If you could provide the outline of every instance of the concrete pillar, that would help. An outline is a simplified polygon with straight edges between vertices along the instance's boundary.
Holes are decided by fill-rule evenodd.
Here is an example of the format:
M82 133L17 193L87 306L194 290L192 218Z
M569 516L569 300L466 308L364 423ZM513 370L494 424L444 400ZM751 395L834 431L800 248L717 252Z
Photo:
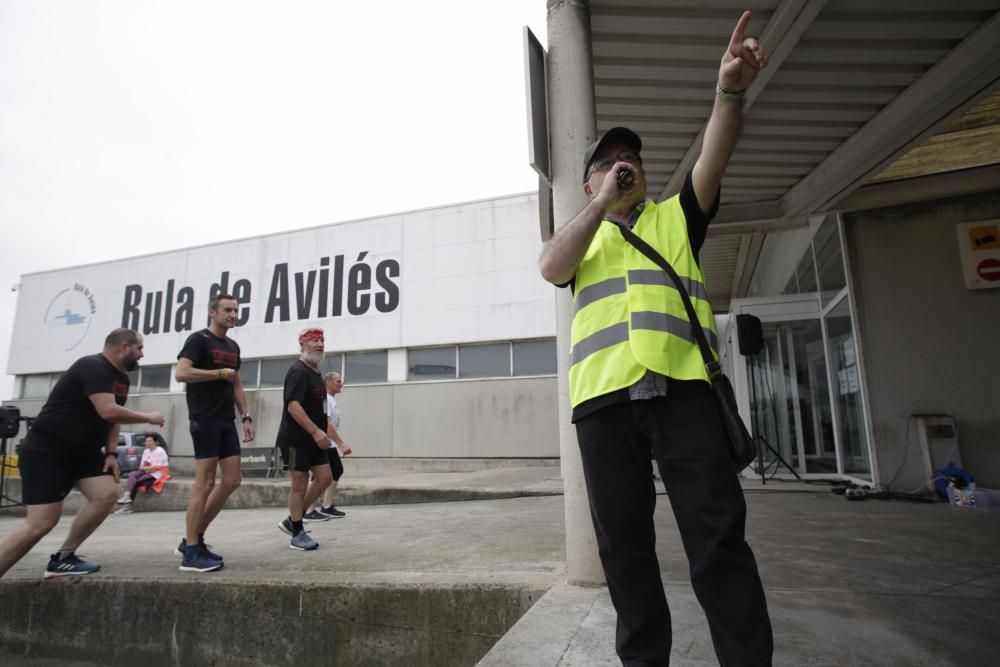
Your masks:
M569 221L586 205L587 199L582 189L582 153L596 138L595 103L593 93L592 56L590 46L590 9L587 0L548 0L548 93L553 209L556 230ZM575 585L603 585L605 580L599 560L575 430L570 421L568 378L570 327L572 316L572 302L569 290L560 290L557 299L557 333L560 455L564 490L568 582Z

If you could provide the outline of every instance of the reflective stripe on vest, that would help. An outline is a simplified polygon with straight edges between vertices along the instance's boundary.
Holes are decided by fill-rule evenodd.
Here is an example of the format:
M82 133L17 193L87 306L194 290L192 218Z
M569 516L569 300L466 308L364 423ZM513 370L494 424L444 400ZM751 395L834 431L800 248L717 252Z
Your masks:
M680 380L707 379L707 372L678 292L668 276L623 239L618 229L611 222L602 222L576 273L569 373L571 402L574 407L584 401L634 384L649 370ZM660 204L647 203L633 231L664 254L681 278L689 294L710 345L716 347L714 321L703 276L690 248L683 211L676 196Z

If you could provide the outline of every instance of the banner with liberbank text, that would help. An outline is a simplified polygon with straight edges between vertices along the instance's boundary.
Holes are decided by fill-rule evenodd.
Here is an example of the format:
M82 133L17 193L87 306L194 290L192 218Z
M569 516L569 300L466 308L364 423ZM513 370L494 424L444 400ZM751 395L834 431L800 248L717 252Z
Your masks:
M186 337L208 325L208 303L215 294L229 293L239 302L237 325L230 335L239 342L245 359L297 355L297 333L304 328L318 325L327 331L327 350L360 350L554 335L553 291L537 274L537 216L534 196L524 195L307 229L22 276L7 372L21 374L62 370L82 355L98 352L108 331L123 325L144 334L145 365L173 363Z

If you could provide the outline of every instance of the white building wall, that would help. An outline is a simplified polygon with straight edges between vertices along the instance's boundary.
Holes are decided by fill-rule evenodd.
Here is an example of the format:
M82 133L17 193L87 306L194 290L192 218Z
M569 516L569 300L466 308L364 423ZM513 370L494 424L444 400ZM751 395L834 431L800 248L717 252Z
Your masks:
M962 465L985 487L1000 488L1000 400L995 389L1000 372L1000 356L996 355L1000 318L1000 289L968 290L964 285L955 226L959 223L1000 218L1000 191L980 196L849 215L845 219L849 259L859 320L855 323L865 355L872 421L882 481L913 489L926 481L912 414L943 413L956 416Z
M97 352L110 329L135 323L126 313L138 315L137 327L145 336L146 365L172 363L187 336L207 324L207 306L213 285L221 285L238 298L245 321L232 332L247 358L283 356L297 353L297 332L308 325L327 328L327 350L389 349L452 343L549 337L555 336L554 288L542 280L536 268L539 246L536 195L520 195L302 230L116 261L22 276L7 372L15 375L63 370L83 354ZM187 303L188 325L180 332L186 312L178 303ZM189 290L193 298L184 300L180 290ZM140 290L142 302L131 308ZM161 308L154 306L159 291Z
M189 333L206 326L210 290L228 272L225 289L238 297L245 322L231 331L246 359L297 355L297 333L306 326L325 327L328 352L387 349L387 383L346 386L340 398L344 436L355 449L355 456L378 457L464 458L559 457L555 375L424 382L407 382L407 348L481 342L555 338L554 288L541 279L536 267L539 248L536 195L517 195L266 236L23 276L7 372L18 375L61 372L81 356L98 352L109 330L125 325L129 290L142 289L143 298L138 327L145 337L144 366L172 364ZM171 394L132 394L128 405L141 411L160 410L168 419L164 433L179 466L192 452L183 387L172 383ZM248 390L248 401L258 432L256 446L273 446L282 412L281 389ZM349 313L351 267L365 265L373 272L370 287L352 292L369 298L369 308L362 314ZM283 322L274 306L282 264L288 279L288 317ZM191 289L190 328L177 332L179 292L183 288ZM398 302L390 309L391 291L376 278L386 262L398 262L398 273L381 275L398 290ZM337 256L342 257L340 314L333 313ZM36 415L44 399L15 401L26 415ZM163 291L161 309L145 309L147 293ZM314 271L312 301L296 284L296 273L304 287ZM325 307L318 302L324 270L327 276ZM173 309L166 306L169 280L172 284Z

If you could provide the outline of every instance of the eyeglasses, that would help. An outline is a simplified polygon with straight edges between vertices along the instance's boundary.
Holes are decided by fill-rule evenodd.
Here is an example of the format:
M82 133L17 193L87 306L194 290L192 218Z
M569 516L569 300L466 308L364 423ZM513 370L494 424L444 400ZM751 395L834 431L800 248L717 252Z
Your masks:
M642 160L638 152L634 150L627 150L620 153L616 156L608 156L594 160L591 165L588 177L594 173L608 170L617 162L621 161L641 166Z

